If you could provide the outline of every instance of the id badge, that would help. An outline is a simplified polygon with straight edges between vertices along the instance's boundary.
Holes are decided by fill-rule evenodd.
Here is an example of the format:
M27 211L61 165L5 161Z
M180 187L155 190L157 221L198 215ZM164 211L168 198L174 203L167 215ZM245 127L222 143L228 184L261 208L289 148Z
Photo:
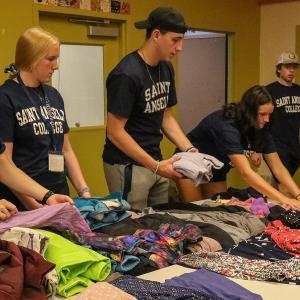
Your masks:
M48 154L49 167L49 171L52 172L63 172L64 170L64 157L62 154L50 152Z

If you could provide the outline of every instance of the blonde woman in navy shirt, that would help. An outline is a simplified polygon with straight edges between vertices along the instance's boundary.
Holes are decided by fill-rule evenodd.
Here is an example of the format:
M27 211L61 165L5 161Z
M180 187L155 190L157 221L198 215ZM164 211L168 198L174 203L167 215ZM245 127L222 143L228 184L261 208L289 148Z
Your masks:
M53 72L58 68L59 42L57 38L48 32L40 28L29 28L19 38L16 45L15 66L7 69L11 76L1 87L0 106L0 135L6 146L5 153L14 164L37 182L56 193L68 195L69 191L67 181L68 177L81 197L90 197L90 193L82 173L77 159L71 146L68 135L69 130L64 107L63 99L56 89L44 83L50 82ZM0 196L10 200L21 210L41 207L35 199L14 192L6 186L0 185Z

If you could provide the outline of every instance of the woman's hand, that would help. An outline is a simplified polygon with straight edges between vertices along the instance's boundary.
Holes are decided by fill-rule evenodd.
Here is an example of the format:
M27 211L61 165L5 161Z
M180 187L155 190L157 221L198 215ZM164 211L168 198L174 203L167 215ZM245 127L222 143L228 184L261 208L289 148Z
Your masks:
M255 153L252 153L250 157L251 161L254 165L254 166L259 167L262 161L262 154L260 153L253 152Z
M296 199L287 198L286 196L286 199L282 201L281 205L286 209L289 210L289 209L294 210L300 211L300 201Z
M15 205L8 201L4 199L1 199L0 202L0 220L3 221L7 219L17 212L17 209Z
M73 200L68 196L66 195L56 194L55 194L50 197L49 197L47 201L47 205L51 205L67 202L72 205L74 205L74 204Z
M85 198L91 198L92 197L90 192L86 192L82 193L82 196L80 197Z

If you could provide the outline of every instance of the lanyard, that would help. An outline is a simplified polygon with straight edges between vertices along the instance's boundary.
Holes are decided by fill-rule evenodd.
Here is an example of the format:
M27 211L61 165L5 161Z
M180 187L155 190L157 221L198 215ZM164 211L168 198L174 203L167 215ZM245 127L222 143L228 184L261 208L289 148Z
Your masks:
M45 101L45 105L49 119L47 120L42 114L40 109L41 109L33 99L20 76L20 74L18 74L17 79L22 89L31 103L36 109L37 113L44 123L49 132L50 137L51 139L51 143L54 151L56 151L56 146L54 132L54 127L55 129L53 115L51 110L50 101L46 94L42 84L41 85L42 95L43 93L44 99L41 95L39 97L41 101L43 100Z

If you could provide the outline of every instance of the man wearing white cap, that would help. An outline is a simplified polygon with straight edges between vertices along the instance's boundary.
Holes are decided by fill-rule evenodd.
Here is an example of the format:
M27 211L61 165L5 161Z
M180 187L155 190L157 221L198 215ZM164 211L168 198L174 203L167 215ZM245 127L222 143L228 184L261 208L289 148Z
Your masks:
M292 176L294 175L300 165L299 127L300 121L300 86L294 83L296 72L299 66L298 56L293 52L284 52L279 57L276 63L276 74L278 78L278 81L271 83L266 87L272 96L274 101L274 111L272 115L270 124L273 137L281 160Z

